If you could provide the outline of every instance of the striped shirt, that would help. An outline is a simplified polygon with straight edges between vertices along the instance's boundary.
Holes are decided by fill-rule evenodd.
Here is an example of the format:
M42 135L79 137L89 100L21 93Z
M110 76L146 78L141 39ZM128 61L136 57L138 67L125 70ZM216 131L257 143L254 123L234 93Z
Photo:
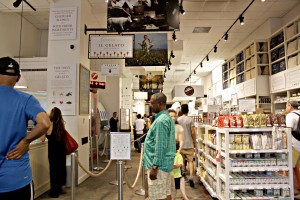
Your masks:
M166 172L171 172L173 168L175 154L176 152L175 129L174 123L167 110L164 110L155 115L155 120L151 126L147 134L144 144L144 153L142 162L142 166L147 169L151 169L153 165L157 165L159 170Z

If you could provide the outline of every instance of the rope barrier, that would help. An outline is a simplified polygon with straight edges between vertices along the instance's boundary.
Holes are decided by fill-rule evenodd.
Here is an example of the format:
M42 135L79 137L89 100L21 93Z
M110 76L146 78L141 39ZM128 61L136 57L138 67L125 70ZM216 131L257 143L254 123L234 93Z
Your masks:
M124 175L125 181L127 185L130 189L133 189L136 185L139 178L142 170L141 171L142 167L142 164L141 166L142 162L142 159L144 150L143 145L141 149L140 159L138 171L137 175L133 184L131 185L129 182L129 180L127 175L125 172Z
M82 163L81 163L77 157L76 155L75 158L78 164L81 168L83 171L84 171L89 175L93 177L97 177L103 174L109 167L112 161L112 160L109 161L107 165L104 169L104 170L99 173L96 174L91 172L83 167Z
M141 137L135 140L132 140L132 142L135 142L142 139L142 138L146 136L146 134L143 134Z

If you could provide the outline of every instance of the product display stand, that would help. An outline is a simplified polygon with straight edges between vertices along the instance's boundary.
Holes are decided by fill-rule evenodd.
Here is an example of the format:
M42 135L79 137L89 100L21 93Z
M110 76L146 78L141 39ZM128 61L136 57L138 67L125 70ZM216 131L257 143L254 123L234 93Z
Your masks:
M212 197L223 200L240 199L269 199L290 200L294 199L293 179L292 158L291 136L290 129L280 127L278 132L284 135L282 141L283 146L278 146L276 142L281 141L273 138L278 137L272 132L272 128L219 128L203 125L199 125L197 131L197 159L198 163L197 174L200 180ZM261 140L260 147L254 146L256 137L262 138L267 136L271 139L268 142L269 146L265 144L267 140ZM215 148L215 156L213 152ZM249 143L251 140L251 146Z

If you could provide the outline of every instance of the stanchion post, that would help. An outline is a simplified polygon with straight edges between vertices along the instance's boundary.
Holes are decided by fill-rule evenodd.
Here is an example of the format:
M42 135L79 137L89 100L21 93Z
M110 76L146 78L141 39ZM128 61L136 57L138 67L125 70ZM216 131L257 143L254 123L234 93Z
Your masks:
M122 160L118 160L117 162L118 164L117 169L118 167L118 180L117 178L118 182L118 200L123 200L123 164Z
M135 191L135 193L136 195L145 196L145 169L146 168L142 167L142 188ZM140 152L143 152L144 147L144 143L142 143L141 146L142 151Z
M74 196L75 182L75 154L74 151L71 155L71 200L74 200Z

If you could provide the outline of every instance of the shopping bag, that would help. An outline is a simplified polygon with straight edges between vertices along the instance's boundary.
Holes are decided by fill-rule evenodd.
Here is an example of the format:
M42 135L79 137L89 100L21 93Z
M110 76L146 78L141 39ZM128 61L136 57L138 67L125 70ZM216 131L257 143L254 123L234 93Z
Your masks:
M72 153L78 148L78 144L74 138L69 134L67 130L65 130L64 140L66 147L66 151L67 155L71 154Z

